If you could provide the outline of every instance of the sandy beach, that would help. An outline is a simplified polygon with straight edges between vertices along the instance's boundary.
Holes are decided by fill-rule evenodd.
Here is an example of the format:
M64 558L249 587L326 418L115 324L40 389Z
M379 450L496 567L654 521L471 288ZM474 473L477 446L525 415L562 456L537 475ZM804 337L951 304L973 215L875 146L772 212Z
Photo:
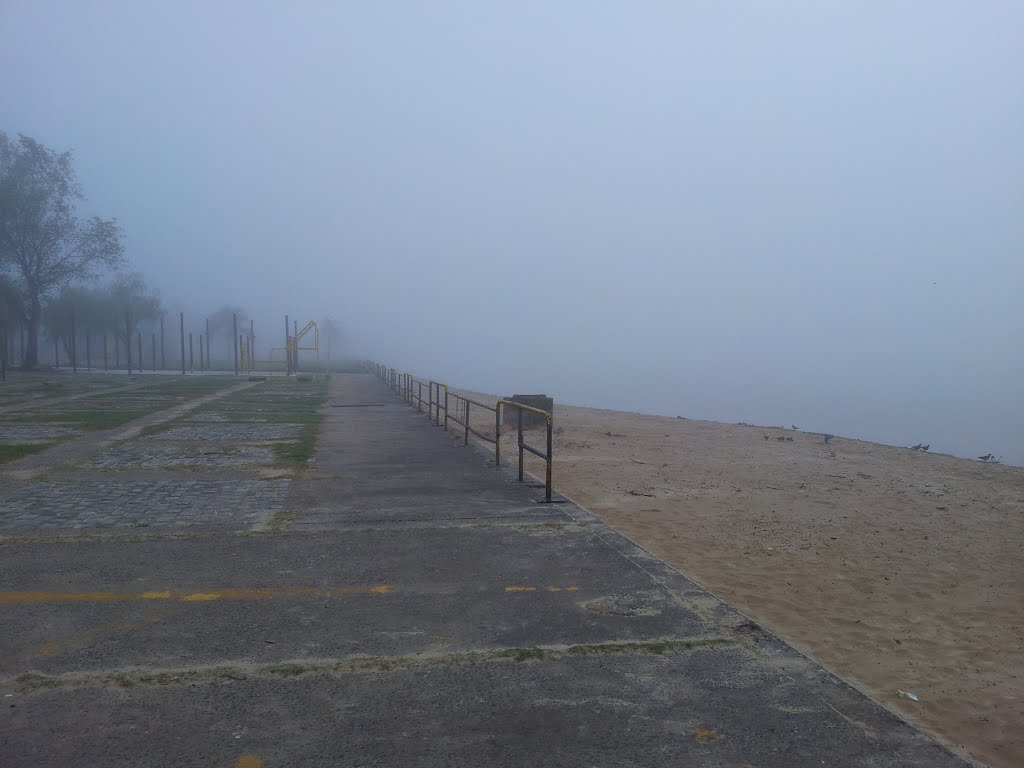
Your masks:
M736 425L555 405L555 488L887 707L969 758L999 768L1024 765L1024 528L1024 469L922 452L789 429ZM482 410L474 421L482 431L493 428L493 417ZM529 468L537 475L543 465L531 457ZM899 695L899 690L917 694L917 703ZM505 457L510 458L515 437L508 437ZM466 393L491 404L494 396Z

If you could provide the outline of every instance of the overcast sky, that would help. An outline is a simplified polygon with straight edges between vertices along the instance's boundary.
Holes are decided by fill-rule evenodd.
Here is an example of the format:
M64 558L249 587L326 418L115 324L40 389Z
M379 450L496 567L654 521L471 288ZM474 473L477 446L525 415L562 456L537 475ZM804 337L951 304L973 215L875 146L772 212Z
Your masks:
M784 424L900 444L921 442L965 456L991 452L1024 464L1024 3L1016 2L422 2L66 2L0 0L0 130L27 134L56 149L74 148L89 213L117 217L125 229L128 255L170 305L197 317L230 301L255 314L258 338L278 343L285 312L302 321L331 314L345 327L348 349L460 385L490 391L545 391L565 402L731 421Z

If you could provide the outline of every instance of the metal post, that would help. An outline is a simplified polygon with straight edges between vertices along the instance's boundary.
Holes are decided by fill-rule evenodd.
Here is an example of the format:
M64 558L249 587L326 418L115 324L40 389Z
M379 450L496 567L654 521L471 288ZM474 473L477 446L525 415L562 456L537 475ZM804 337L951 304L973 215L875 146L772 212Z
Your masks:
M160 349L161 369L166 370L165 345L164 322L164 317L165 313L161 313L160 320ZM155 355L155 345L154 347L154 357Z
M189 371L194 373L193 333L189 332Z
M212 368L210 356L211 352L209 321L208 316L205 321L206 349L207 360L206 361L206 367L208 371Z
M142 340L142 336L141 332L137 332L137 340L138 356L137 360L138 364L138 370L141 374L144 364L143 349Z
M501 422L501 405L500 401L495 404L495 465L500 468L501 459L500 448Z
M205 370L204 345L203 335L201 332L199 335L199 349L200 369L201 371Z
M72 305L71 312L71 356L73 373L77 373L77 353L76 342L77 338L76 329L76 313L74 305Z
M126 341L126 349L127 369L129 374L131 374L132 366L132 362L130 338L131 325L130 320L130 314L126 310L125 315Z
M444 429L447 433L448 429L448 419L449 421L448 410L449 395L447 386L445 383L444 388L444 410L445 414L444 419Z
M291 359L290 348L289 317L286 313L285 318L285 371L286 375L291 375Z
M249 362L249 372L252 373L254 369L254 320L250 319L250 330L248 342Z
M234 340L233 344L234 348L234 361L235 375L237 376L239 372L239 359L238 336L238 330L237 313L233 313L233 329Z
M518 438L519 459L518 470L518 479L521 483L524 478L524 465L523 420L523 411L521 408L517 408Z
M551 502L552 498L552 471L553 457L552 418L549 414L546 419L547 423L547 441L546 452L547 456L546 465L546 481L545 498L547 502Z
M465 402L465 417L464 421L465 425L464 445L468 445L469 429L470 405L469 401L467 399Z
M184 326L183 311L179 315L180 352L181 370L182 375L185 375L186 371L185 362L185 343Z

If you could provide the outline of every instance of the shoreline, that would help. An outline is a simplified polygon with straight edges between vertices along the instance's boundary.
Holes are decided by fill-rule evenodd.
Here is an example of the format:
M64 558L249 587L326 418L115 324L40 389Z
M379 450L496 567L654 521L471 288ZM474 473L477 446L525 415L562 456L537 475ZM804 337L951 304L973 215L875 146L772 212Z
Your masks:
M819 433L555 404L554 488L902 717L969 758L1002 768L1024 763L1024 737L1017 728L1024 716L1024 579L1017 562L1024 543L1024 469L838 436L825 443ZM482 432L494 424L480 413L474 420ZM528 455L527 469L535 474L544 464ZM919 695L916 703L898 695L900 689ZM464 392L485 403L495 396Z

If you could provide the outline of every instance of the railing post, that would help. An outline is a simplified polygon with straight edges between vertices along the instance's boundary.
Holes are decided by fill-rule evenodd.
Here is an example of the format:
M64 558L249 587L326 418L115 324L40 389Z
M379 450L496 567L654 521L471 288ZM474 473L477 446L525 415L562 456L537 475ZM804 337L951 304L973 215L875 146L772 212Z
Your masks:
M444 429L447 433L448 429L448 406L449 398L448 387L446 383L444 386L445 391L444 398L445 415L444 420Z
M550 503L552 499L552 465L553 459L552 416L549 414L546 419L547 425L547 443L546 452L547 456L545 497L546 501Z
M464 418L465 428L464 445L468 445L469 429L470 408L470 404L467 399L465 402L465 420Z
M523 410L517 407L518 446L519 453L518 464L518 479L521 483L524 479L524 464L523 419Z
M500 448L501 422L501 404L500 400L496 402L495 409L495 464L496 468L500 468L501 461Z

